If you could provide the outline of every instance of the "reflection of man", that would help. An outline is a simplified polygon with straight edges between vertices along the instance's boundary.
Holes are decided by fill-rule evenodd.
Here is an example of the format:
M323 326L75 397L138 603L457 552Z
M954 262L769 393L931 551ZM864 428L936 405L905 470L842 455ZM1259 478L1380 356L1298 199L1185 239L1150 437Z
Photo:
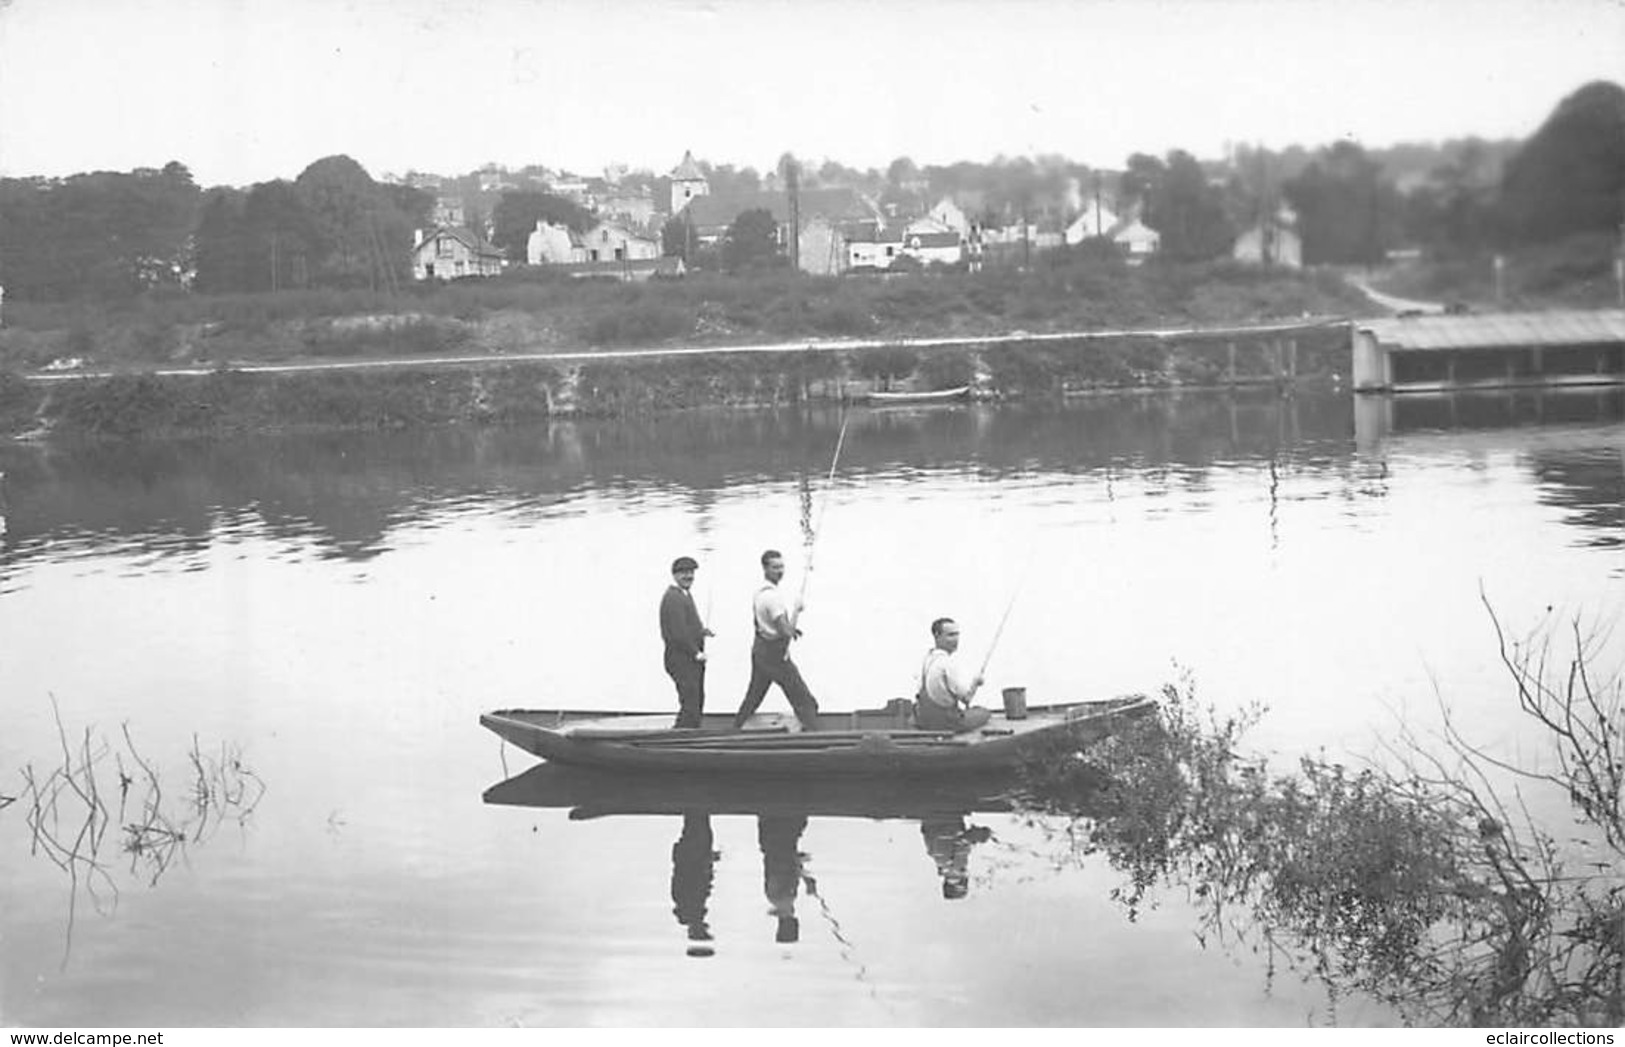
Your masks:
M934 644L922 662L916 712L917 726L926 730L968 731L984 726L990 720L990 710L970 704L984 679L967 669L957 657L960 640L960 626L950 618L937 618L931 625Z
M705 638L712 634L705 626L695 606L691 590L698 564L692 557L684 556L674 560L671 570L674 583L664 592L659 609L659 619L664 648L664 667L676 686L679 703L679 711L675 724L678 728L700 728L704 704Z
M974 846L991 838L991 830L981 826L967 827L963 815L921 819L921 830L927 851L932 858L942 879L942 891L944 899L953 900L963 898L968 893L969 881L968 865L970 853Z
M706 919L708 902L713 882L716 853L713 849L713 838L708 813L685 813L682 831L672 850L673 870L671 884L671 894L674 905L673 912L680 924L686 928L689 941L688 955L700 957L713 955L713 948L705 943L713 940Z
M751 651L751 675L745 696L735 716L735 729L743 727L760 705L770 685L777 684L784 693L804 730L818 730L818 705L789 654L790 642L802 636L795 620L801 609L799 604L793 612L787 607L778 587L785 570L782 555L776 550L769 549L762 554L761 559L765 583L757 592L753 600L754 639Z
M764 891L770 904L770 914L777 918L775 942L792 943L799 939L799 923L794 910L795 900L801 885L804 856L798 850L800 838L807 824L807 816L775 816L759 815L758 820L758 839L763 858Z

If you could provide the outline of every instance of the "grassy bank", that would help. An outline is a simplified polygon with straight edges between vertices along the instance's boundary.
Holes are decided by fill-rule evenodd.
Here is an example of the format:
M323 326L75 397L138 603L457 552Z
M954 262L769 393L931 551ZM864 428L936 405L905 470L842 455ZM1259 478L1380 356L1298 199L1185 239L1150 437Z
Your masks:
M545 352L599 348L735 345L767 341L840 338L975 337L1009 333L1242 324L1313 315L1354 315L1373 312L1368 302L1335 276L1271 271L1231 264L1126 266L1119 261L1060 252L1026 272L1008 269L882 277L812 278L770 273L747 278L700 273L681 280L639 284L569 280L543 270L519 270L499 278L403 288L399 294L323 291L224 296L154 295L123 302L7 303L0 335L0 368L27 371L72 358L90 367L143 369L176 364Z
M1262 340L1163 340L1132 338L981 343L926 349L898 345L765 353L720 351L694 355L430 365L270 373L223 368L190 376L139 372L41 382L0 371L0 436L115 437L198 435L293 429L369 429L452 424L502 424L558 417L641 417L699 406L751 407L852 401L878 389L925 391L969 385L985 400L1029 400L1108 390L1181 388L1324 380L1347 373L1347 335L1341 327L1322 327Z
M1612 234L1596 234L1505 252L1498 286L1493 252L1487 249L1479 252L1429 258L1398 266L1373 278L1375 289L1403 298L1465 304L1481 312L1535 310L1559 308L1612 308L1621 305L1613 261L1618 257L1619 239Z

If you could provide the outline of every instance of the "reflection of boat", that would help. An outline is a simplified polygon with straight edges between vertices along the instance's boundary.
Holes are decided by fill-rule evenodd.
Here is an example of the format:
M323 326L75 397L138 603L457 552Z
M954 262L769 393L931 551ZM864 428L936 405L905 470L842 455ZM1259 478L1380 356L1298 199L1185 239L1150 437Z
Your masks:
M948 389L927 391L870 392L861 401L874 406L895 405L922 406L926 405L956 403L968 399L971 390L969 386L961 386Z
M898 701L884 709L822 714L820 731L796 731L794 718L787 714L756 715L743 729L732 729L732 713L707 714L699 728L671 728L672 713L612 712L556 710L504 710L481 715L481 723L512 744L535 755L560 762L628 769L801 776L816 775L926 775L1009 768L1054 746L1086 744L1157 708L1154 700L1139 696L1083 703L1032 707L1018 720L996 710L985 727L959 733L923 730L904 725L907 702Z
M1010 807L1009 794L1016 783L1011 773L941 779L778 778L694 773L632 774L600 768L544 763L486 789L483 802L495 805L569 809L573 821L613 815L676 815L696 813L777 816L938 819L973 812L1007 811Z

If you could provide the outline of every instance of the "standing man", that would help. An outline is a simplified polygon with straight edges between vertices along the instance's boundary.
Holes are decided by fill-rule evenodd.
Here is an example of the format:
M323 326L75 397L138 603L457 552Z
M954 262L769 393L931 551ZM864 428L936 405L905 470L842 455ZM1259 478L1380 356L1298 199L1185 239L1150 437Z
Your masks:
M974 730L988 723L991 713L987 708L970 706L975 694L984 681L980 675L969 673L956 656L960 641L960 627L950 618L938 618L930 625L934 643L922 662L919 691L916 700L916 721L919 728L927 730L950 730L956 732Z
M761 557L765 583L753 597L754 638L751 651L751 676L744 699L734 719L734 728L742 728L760 705L770 684L777 684L786 696L803 728L810 731L818 729L818 705L789 655L789 643L802 635L777 586L784 574L784 564L780 551L769 549Z
M691 590L698 564L693 558L684 555L673 562L671 568L673 583L664 593L659 608L660 629L664 645L664 668L677 687L679 710L675 724L677 728L700 728L704 704L705 638L713 634L704 624L695 606Z

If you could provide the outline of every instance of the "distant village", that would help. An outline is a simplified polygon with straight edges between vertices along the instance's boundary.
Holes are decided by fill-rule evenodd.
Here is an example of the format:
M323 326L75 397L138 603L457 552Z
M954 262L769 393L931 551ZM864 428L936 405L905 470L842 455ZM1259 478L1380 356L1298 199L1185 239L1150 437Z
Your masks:
M775 226L774 246L784 264L811 275L869 275L937 268L977 271L990 261L1023 264L1035 254L1093 241L1135 263L1159 252L1162 236L1143 221L1144 202L1122 188L1122 175L1097 174L1087 186L1077 177L1067 178L1055 199L1041 200L1026 214L996 212L982 192L971 190L933 196L923 176L906 177L882 197L848 186L803 188L774 172L762 178L758 189L716 185L690 151L661 179L633 178L623 169L609 169L600 177L583 177L533 167L516 174L493 164L480 170L474 192L445 192L449 179L413 173L397 181L436 196L431 225L413 233L412 276L419 281L497 275L511 264L505 252L490 241L495 232L491 211L471 206L471 198L488 201L506 192L542 192L572 202L593 217L586 229L539 219L526 242L525 264L579 276L639 280L683 275L694 252L717 248L743 214L765 211ZM1237 235L1230 254L1240 261L1297 268L1304 262L1296 215L1281 201L1269 218Z

